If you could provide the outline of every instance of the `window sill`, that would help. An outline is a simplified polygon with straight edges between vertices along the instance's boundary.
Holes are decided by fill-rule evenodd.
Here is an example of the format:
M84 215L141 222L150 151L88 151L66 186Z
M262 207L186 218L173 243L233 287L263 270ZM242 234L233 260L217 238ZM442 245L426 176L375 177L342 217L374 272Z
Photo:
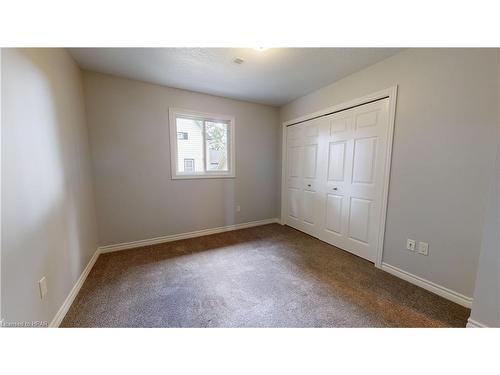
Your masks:
M186 176L180 175L172 176L171 179L174 180L196 179L231 179L237 177L233 174L229 174L227 175L184 175Z

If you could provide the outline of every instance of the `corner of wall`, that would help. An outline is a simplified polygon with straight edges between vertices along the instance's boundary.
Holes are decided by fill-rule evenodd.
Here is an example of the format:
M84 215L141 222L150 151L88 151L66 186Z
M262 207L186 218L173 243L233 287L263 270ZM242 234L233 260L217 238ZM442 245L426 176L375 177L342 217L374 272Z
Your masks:
M8 322L46 321L50 322L97 248L97 229L95 223L95 202L92 192L86 119L83 99L81 71L65 49L13 49L4 50L2 56L2 134L2 152L2 268L1 276L4 288L1 295L2 317ZM37 282L46 276L49 291L44 299L40 299ZM25 107L27 101L30 105L28 110L19 110ZM37 161L27 160L27 153ZM16 277L22 271L23 278Z

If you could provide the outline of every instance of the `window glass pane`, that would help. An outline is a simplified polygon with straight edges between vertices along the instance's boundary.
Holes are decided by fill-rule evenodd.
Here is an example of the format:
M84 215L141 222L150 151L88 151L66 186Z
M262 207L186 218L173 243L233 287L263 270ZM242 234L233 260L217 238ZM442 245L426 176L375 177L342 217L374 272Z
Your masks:
M193 119L177 117L176 119L177 133L177 150L178 172L204 172L203 163L203 121Z
M194 159L184 159L184 171L187 172L194 172L195 170L194 162L195 163Z
M206 164L207 171L228 171L228 123L219 121L217 122L205 121L206 135Z
M188 133L186 132L177 132L177 139L183 140L187 140L188 138Z

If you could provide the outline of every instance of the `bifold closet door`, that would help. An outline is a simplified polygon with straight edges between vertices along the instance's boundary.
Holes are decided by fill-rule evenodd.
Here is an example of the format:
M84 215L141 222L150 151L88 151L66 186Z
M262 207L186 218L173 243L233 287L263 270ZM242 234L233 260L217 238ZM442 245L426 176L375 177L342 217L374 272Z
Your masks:
M318 211L318 238L371 261L375 261L381 220L385 161L387 154L389 99L383 99L325 117L320 127L320 166L319 197L322 202Z
M318 194L318 149L319 121L312 120L305 123L296 125L291 127L287 130L287 182L287 186L286 190L287 198L287 210L286 223L290 226L316 237L318 236L318 211L319 207Z

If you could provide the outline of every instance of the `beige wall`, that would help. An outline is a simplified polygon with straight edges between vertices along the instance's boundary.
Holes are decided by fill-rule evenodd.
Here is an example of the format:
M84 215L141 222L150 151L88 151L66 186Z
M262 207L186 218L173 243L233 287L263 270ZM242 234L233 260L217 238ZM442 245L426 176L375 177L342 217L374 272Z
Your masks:
M279 175L278 170L279 114L277 108L171 88L96 73L84 72L84 81L87 115L90 134L100 240L100 245L114 244L276 217L278 213ZM234 115L236 119L236 179L171 180L168 117L169 106L198 111ZM236 205L241 205L241 212L236 212Z
M497 93L498 107L498 113L497 156L495 168L493 170L491 181L491 188L488 198L487 213L484 225L479 265L477 274L471 318L481 324L490 327L500 327L500 220L500 49L499 51L498 76L498 89Z
M81 78L81 72L64 49L4 49L2 53L2 223L2 314L6 322L23 321L51 321L62 304L97 248L97 235L88 143ZM39 298L38 280L44 276L47 280L48 294L44 300Z
M391 176L383 261L387 263L469 297L472 297L481 241L489 177L493 163L496 136L497 104L498 51L493 49L410 49L402 52L388 59L296 100L281 108L281 121L285 121L395 85L399 86L394 139ZM422 256L405 250L406 238L429 243L429 256Z

